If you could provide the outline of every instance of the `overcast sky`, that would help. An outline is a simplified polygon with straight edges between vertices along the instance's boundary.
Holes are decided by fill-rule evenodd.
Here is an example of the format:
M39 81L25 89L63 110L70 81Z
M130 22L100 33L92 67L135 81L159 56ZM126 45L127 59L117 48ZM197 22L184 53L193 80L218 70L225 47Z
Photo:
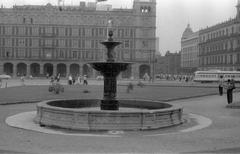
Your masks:
M231 16L231 18L235 17L236 13L236 8L237 0L157 0L157 37L159 37L159 45L160 51L163 55L168 50L171 52L175 52L180 50L181 46L180 42L181 36L188 23L192 26L193 31L197 31L207 26L211 26L216 24L228 20ZM1 3L6 7L10 7L14 4L21 5L25 4L25 5L29 4L40 5L48 3L57 4L57 0L0 0ZM133 0L109 0L104 4L111 4L115 7L119 7L128 8L132 7ZM65 0L65 5L78 5L80 1L85 1L83 0ZM84 0L88 2L92 2L95 0Z

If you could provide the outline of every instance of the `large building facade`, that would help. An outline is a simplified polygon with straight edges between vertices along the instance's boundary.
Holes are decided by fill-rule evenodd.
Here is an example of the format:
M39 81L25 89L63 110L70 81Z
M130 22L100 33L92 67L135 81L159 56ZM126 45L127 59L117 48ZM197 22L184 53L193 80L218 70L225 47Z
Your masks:
M230 19L229 20L219 24L203 29L199 31L199 52L200 64L199 69L202 70L212 70L210 69L227 70L229 71L234 70L240 70L240 3L239 1L236 7L237 9L237 13L236 18Z
M26 5L22 6L13 6L13 8L0 8L0 74L4 73L14 76L28 75L36 76L55 75L59 73L64 77L70 74L75 75L79 74L86 75L90 77L95 77L99 74L86 63L94 61L105 61L106 53L106 49L99 43L107 38L108 25L108 21L112 19L114 34L114 39L123 43L115 49L115 53L116 61L120 61L133 62L133 65L126 71L122 73L121 78L128 78L132 76L136 78L140 78L146 73L152 74L153 69L149 62L154 56L156 48L156 0L134 0L132 9L112 9L109 7L98 9L95 4L88 5L84 2L80 2L80 6L54 6L48 3L47 5L41 6Z
M199 32L193 32L190 26L190 24L188 24L188 25L183 33L181 40L181 69L182 73L191 73L195 72L198 68L199 64L199 50L198 46L199 40Z

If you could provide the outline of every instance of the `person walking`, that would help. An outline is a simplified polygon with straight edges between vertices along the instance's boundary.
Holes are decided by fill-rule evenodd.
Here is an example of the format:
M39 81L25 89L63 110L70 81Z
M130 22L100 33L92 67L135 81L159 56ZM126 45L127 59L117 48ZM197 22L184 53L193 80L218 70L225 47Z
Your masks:
M71 85L72 85L72 78L71 73L68 77L68 84Z
M56 77L57 82L61 81L60 80L60 73L58 73L58 75Z
M225 88L227 89L227 100L228 104L231 104L233 100L233 94L232 96L233 90L235 87L234 88L234 83L229 79L228 78L227 83Z
M84 75L83 80L83 85L88 85L87 76L88 75Z
M219 79L219 87L218 85L219 91L219 95L222 96L223 95L223 91L224 81L222 74Z
M25 76L24 75L20 77L21 82L22 86L25 86Z

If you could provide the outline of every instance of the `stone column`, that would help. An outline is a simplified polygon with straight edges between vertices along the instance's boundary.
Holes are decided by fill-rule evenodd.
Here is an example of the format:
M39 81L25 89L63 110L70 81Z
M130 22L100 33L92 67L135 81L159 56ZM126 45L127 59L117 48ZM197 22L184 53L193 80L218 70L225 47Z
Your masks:
M79 64L79 75L82 75L82 66L83 65Z
M66 75L67 77L70 73L70 64L66 64Z
M43 75L44 75L44 65L42 64L40 64L40 74Z
M54 77L57 73L57 64L53 64L53 75Z
M13 63L13 77L17 77L17 65Z
M26 76L29 77L30 75L30 64L27 64L27 66L26 70L27 68L26 72Z
M0 63L0 74L3 74L4 72L4 70L3 63Z

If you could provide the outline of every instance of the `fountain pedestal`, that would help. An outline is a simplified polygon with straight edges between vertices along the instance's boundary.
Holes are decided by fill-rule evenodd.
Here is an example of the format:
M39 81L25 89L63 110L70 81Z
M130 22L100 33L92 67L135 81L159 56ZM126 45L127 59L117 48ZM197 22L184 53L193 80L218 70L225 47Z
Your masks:
M124 62L126 63L120 62L122 63L116 62L96 62L92 63L89 63L94 69L101 72L104 77L104 93L103 98L101 101L101 106L100 104L101 110L119 110L119 103L116 99L117 87L117 77L119 74L121 72L127 69L128 65L132 64Z

